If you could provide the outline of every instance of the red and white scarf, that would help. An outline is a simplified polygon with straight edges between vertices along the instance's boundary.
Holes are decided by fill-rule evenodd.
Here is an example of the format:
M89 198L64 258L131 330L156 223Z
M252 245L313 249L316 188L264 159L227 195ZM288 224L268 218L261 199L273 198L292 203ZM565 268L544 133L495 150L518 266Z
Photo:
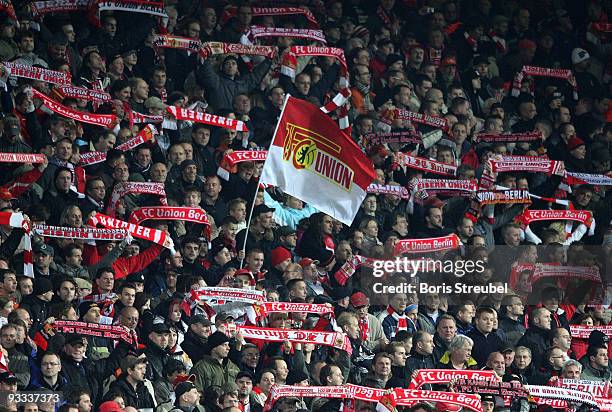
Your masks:
M584 339L588 339L591 333L595 330L601 331L603 333L608 337L612 337L612 325L592 326L581 325L575 324L571 324L570 327L571 336L574 338Z
M463 191L474 192L478 190L478 184L476 180L464 180L442 179L425 179L415 178L410 181L409 185L409 189L414 193L425 190L433 192L440 191Z
M296 7L252 7L251 9L253 17L266 16L281 16L303 14L309 24L309 28L319 28L319 25L314 15L308 8ZM237 12L238 8L235 6L225 8L221 17L221 24L223 25L232 18L237 16Z
M106 152L101 152L95 151L93 152L87 152L80 155L79 166L87 166L100 163L106 161Z
M111 128L118 123L117 115L99 114L95 114L74 110L60 103L59 103L40 92L35 89L31 89L33 93L33 97L42 100L44 105L50 110L59 115L73 119L77 121L107 128Z
M568 379L564 378L559 378L557 381L557 385L558 387L570 389L592 394L596 397L603 398L609 398L609 388L610 384L609 381L601 382L602 381Z
M417 132L407 131L394 131L396 132L382 133L369 133L362 136L363 142L369 146L372 145L388 144L390 143L405 144L411 143L414 144L418 144L422 143L422 138L421 133Z
M390 195L394 195L399 197L403 199L409 199L410 195L409 191L405 187L397 185L383 185L372 183L366 189L367 193L381 194Z
M45 155L43 154L14 153L6 152L2 152L0 155L0 162L5 163L31 163L36 164L43 163L45 159Z
M416 169L439 175L452 176L456 175L457 168L455 165L451 165L420 157L409 155L405 153L398 153L397 159L400 166Z
M101 225L107 228L124 229L128 231L133 237L150 241L160 245L170 250L172 254L176 253L174 248L174 244L172 239L166 232L156 229L145 227L131 223L129 223L119 219L99 213L89 219L87 224L94 227Z
M161 115L150 115L139 113L140 112L131 111L131 120L133 124L152 123L160 123L164 121L164 117ZM165 103L165 96L161 100Z
M405 313L399 314L390 306L387 306L386 310L389 316L390 316L397 322L395 330L392 337L396 336L398 332L403 331L408 331L408 318Z
M41 17L45 14L59 12L64 13L87 10L90 6L91 0L48 0L44 1L35 1L30 4L31 9L34 16Z
M264 291L222 287L206 287L199 289L190 291L190 297L192 301L197 302L202 300L211 303L211 304L222 305L228 302L235 302L253 305L258 305L263 303L265 299L265 295Z
M494 371L490 370L465 370L443 369L419 369L416 374L409 384L408 389L419 389L424 384L432 384L449 383L458 379L483 380L495 382L499 382L499 379Z
M33 278L34 274L32 250L30 232L31 229L28 221L25 220L22 213L8 212L0 212L0 225L10 226L12 228L19 228L24 230L24 234L22 240L24 247L23 260L24 258L24 275Z
M264 150L255 151L257 150L247 150L245 151L235 151L225 155L224 158L229 166L233 166L239 163L251 161L256 162L265 162L268 152Z
M488 35L491 40L495 43L497 49L500 54L505 55L507 51L507 47L505 39L497 35L497 33L493 30L489 30Z
M477 197L478 201L481 205L496 204L509 204L522 203L531 204L531 198L530 193L526 190L518 190L488 191L481 191L477 193Z
M115 185L110 200L110 204L108 205L107 212L109 215L114 217L115 213L121 199L125 196L132 193L141 194L151 194L159 196L161 205L167 206L167 201L166 197L165 186L163 183L146 182L123 182Z
M570 402L583 403L592 406L597 406L597 403L593 395L593 394L576 390L550 386L524 385L524 386L532 397L545 398L549 399L564 400Z
M569 185L588 184L596 186L612 186L612 177L604 175L596 174L577 173L571 172L566 172L565 182Z
M126 152L144 143L151 141L159 133L155 126L148 124L135 136L129 139L122 144L116 147L116 149Z
M494 173L505 172L519 171L534 172L538 172L550 174L559 174L563 169L564 164L562 161L550 160L546 157L532 156L498 156L488 160L486 166L487 171Z
M417 123L427 125L432 127L441 129L444 131L448 130L448 126L446 118L429 115L423 113L419 113L408 110L402 109L396 109L390 113L390 116L385 115L385 118L408 120Z
M53 90L58 92L65 97L75 98L93 102L100 103L107 102L111 100L111 96L107 93L102 91L89 89L70 85L63 85L56 87L55 86Z
M293 343L312 344L316 346L329 346L346 351L350 356L352 353L352 347L349 338L345 333L308 330L299 330L272 328L268 328L248 326L238 326L238 331L241 332L245 339L250 339L261 340L271 342L282 342L286 340Z
M131 331L125 327L120 325L108 325L96 323L91 323L79 321L59 320L53 321L53 328L61 333L76 334L105 338L113 340L122 340L131 345L135 346L138 344L136 336Z
M71 81L72 81L70 73L66 73L48 69L36 67L14 62L1 62L9 71L9 76L13 76L42 81L44 82L65 85L70 85Z
M456 249L461 246L461 242L457 234L453 233L446 236L434 238L414 239L402 239L398 240L394 248L394 254L395 256L407 253L425 253Z
M256 55L263 56L269 59L275 58L278 52L278 48L274 46L254 45L235 43L213 42L204 42L199 54L204 58L208 57L210 55L230 54L247 55Z
M326 40L323 31L318 29L308 29L286 28L255 26L251 26L246 36L248 38L252 41L259 38L276 37L284 37L301 38L313 41L317 41L326 44Z
M506 143L511 142L513 143L520 142L542 141L542 133L536 129L535 131L522 133L504 134L489 134L483 133L477 134L474 138L474 142L502 142Z
M263 317L270 313L283 313L298 312L315 314L321 316L327 314L334 315L334 310L333 306L326 304L300 303L295 302L263 302L253 306L258 316Z
M33 230L35 234L46 237L62 238L84 240L103 240L118 241L122 240L126 237L128 232L123 229L102 229L86 227L80 228L65 227L42 225L34 225Z
M142 207L132 213L128 221L128 222L138 224L146 220L176 220L197 223L206 226L203 230L206 238L210 239L211 232L210 223L206 211L199 207L185 207L163 206L154 206L152 207Z
M179 120L188 121L210 125L243 132L249 131L246 125L243 121L228 118L208 113L198 112L191 110L174 106L168 106L166 110L170 114L176 119Z
M118 11L140 13L169 18L164 8L163 2L146 1L138 0L114 0L106 1L102 0L97 2L98 11Z
M528 226L533 221L560 220L567 220L576 221L587 226L592 225L592 213L587 210L535 210L527 209L516 219Z

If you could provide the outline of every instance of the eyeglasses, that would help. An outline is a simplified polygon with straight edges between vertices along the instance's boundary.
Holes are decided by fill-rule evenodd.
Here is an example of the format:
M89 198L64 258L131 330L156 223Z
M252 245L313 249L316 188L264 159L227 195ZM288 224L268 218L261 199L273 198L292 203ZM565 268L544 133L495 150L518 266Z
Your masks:
M51 367L55 366L59 366L60 364L61 363L53 362L42 362L41 365L43 367L51 366Z

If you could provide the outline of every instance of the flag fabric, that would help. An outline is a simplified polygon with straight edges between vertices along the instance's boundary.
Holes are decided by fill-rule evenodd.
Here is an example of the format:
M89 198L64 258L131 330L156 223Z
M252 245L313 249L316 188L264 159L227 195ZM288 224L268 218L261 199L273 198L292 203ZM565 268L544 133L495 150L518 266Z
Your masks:
M337 124L317 107L305 101L288 96L276 129L261 176L261 183L277 186L283 191L310 204L321 211L350 226L367 192L367 188L375 178L374 166L351 138L340 129Z

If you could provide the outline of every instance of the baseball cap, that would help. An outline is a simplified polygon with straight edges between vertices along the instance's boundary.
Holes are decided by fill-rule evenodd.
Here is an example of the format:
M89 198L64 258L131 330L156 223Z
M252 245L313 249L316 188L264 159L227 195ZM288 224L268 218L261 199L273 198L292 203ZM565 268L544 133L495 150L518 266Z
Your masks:
M312 264L318 265L319 263L319 261L311 259L312 258L304 257L306 258L302 258L299 262L299 265L303 268Z
M261 214L275 211L275 208L268 207L268 206L263 203L254 207L252 217L255 217L260 215Z
M126 282L131 283L144 283L145 281L144 276L142 272L136 272L138 273L133 273L127 276L126 278Z
M189 381L185 381L180 383L176 386L174 391L177 399L181 396L187 392L191 391L191 390L196 388L194 384L195 383L193 383Z
M219 321L224 322L228 320L226 319L232 318L230 319L235 319L235 317L229 313L227 312L220 312L216 315L215 320L215 322Z
M453 65L456 66L457 64L456 58L451 56L447 57L446 56L443 60L442 58L441 65L444 66L449 66Z
M291 235L296 233L296 230L288 226L283 226L279 228L277 232L279 237L282 236L286 236Z
M369 298L362 292L356 292L351 296L350 301L351 305L356 308L365 306L369 304Z
M8 371L6 372L4 372L0 373L0 382L9 383L17 383L17 379L15 375L12 372Z
M590 54L585 50L581 48L574 48L571 55L571 59L573 64L578 64L589 59L590 58Z
M104 402L98 407L99 412L119 412L123 411L123 410L117 402L111 400L109 401Z
M70 335L66 335L64 343L68 344L73 346L78 344L85 345L86 342L85 337L79 334L68 334Z
M153 96L145 100L144 104L147 109L152 109L150 108L159 109L166 109L167 105L164 104L160 98Z
M36 253L42 253L48 256L54 256L54 248L50 245L48 245L44 243L38 243L32 250Z
M167 324L163 322L157 322L159 323L154 323L151 328L151 332L157 333L160 334L168 333L171 331L170 330Z
M192 316L189 323L190 325L198 323L204 326L211 326L211 321L206 316L199 314L201 315L196 315Z

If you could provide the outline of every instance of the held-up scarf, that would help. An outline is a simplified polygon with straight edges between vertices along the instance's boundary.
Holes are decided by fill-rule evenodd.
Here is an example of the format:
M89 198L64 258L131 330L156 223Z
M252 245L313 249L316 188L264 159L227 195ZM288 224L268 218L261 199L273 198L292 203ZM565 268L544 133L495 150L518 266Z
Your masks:
M92 336L106 338L113 340L121 340L131 345L137 346L137 337L125 327L120 325L108 325L78 321L60 320L53 321L53 326L58 332L65 333L73 333L88 336Z
M595 397L604 398L608 398L609 390L609 381L602 382L598 381L588 380L580 380L560 378L557 381L557 386L561 388L565 388L579 391L593 394Z
M243 132L249 131L246 125L243 121L227 118L207 113L199 112L174 106L168 106L166 111L178 120L188 121L210 125Z
M33 230L35 234L47 237L74 239L83 240L103 240L118 241L122 240L126 237L128 232L123 229L101 229L85 227L81 228L64 227L43 225L34 225Z
M394 131L396 132L382 133L369 133L362 136L362 138L367 145L374 145L394 143L401 144L406 144L410 143L414 144L418 144L422 143L422 138L419 132L415 133L411 131Z
M587 210L535 210L527 209L516 219L528 226L532 222L536 221L555 220L570 220L579 222L587 226L590 226L592 222L592 213Z
M456 249L461 246L461 242L457 234L453 233L446 236L434 238L414 239L399 239L394 248L394 256L400 255L406 253L425 253Z
M133 124L150 123L160 123L164 121L164 117L161 115L151 115L143 114L138 112L132 111L131 114L131 119L133 123ZM164 101L166 100L161 100Z
M113 0L111 1L101 1L97 3L98 9L100 11L120 11L142 13L167 18L168 16L164 8L163 2L159 2L135 0Z
M103 162L106 160L106 153L102 152L98 152L96 151L94 152L89 152L81 154L80 157L79 166L87 166Z
M607 336L612 338L612 325L592 326L581 325L575 324L571 324L570 327L571 336L575 338L584 339L588 339L591 333L595 330L599 330Z
M455 166L424 158L410 155L403 153L398 153L398 161L400 166L416 169L435 174L449 176L456 176L457 167Z
M408 319L405 313L399 314L389 305L386 309L389 316L390 316L397 322L395 330L392 337L396 336L400 331L408 331Z
M263 302L253 306L257 314L262 317L267 315L269 313L285 313L294 312L311 313L319 315L331 314L333 317L334 311L333 306L324 304L303 303L289 302Z
M496 32L494 30L490 30L488 33L489 38L495 43L497 49L500 53L501 54L506 54L507 50L506 40L498 36Z
M596 31L603 32L607 33L612 32L612 23L591 23L591 28Z
M486 166L487 170L494 173L516 171L539 172L550 174L559 174L565 164L561 161L551 160L545 157L531 156L497 156L488 160Z
M132 223L139 224L143 221L148 220L176 220L196 223L204 225L203 231L206 238L210 240L211 232L210 223L206 211L199 207L184 207L162 206L155 206L151 207L143 207L133 212L127 222Z
M519 382L501 382L498 380L493 380L471 379L460 378L452 382L451 383L456 392L467 393L472 393L487 394L506 397L507 396L528 399L529 395L526 389Z
M582 173L566 172L565 181L566 179L567 184L571 185L584 184L588 184L596 186L612 186L612 177L604 175Z
M153 46L155 47L176 49L188 51L190 53L200 53L202 50L202 44L200 40L193 39L179 36L171 35L157 34L153 41Z
M35 1L30 4L34 16L40 17L45 14L59 12L64 13L78 11L84 11L88 9L91 2L91 0L48 0L46 1Z
M111 128L115 126L118 120L115 115L99 114L95 114L74 110L60 103L59 103L40 92L35 89L31 89L34 97L42 100L44 105L52 111L62 116L66 117L85 123L87 123L106 128Z
M24 275L33 278L34 276L33 259L32 252L30 228L29 222L25 220L22 213L6 212L0 212L0 225L10 226L12 228L19 228L24 230L24 234L22 239L24 246L23 261L24 259Z
M583 403L592 406L597 406L597 403L593 395L593 394L570 389L549 386L529 385L524 386L532 397L562 400L570 402Z
M152 140L159 133L155 126L148 124L135 136L129 139L122 144L116 147L116 149L126 152L144 143Z
M465 370L443 369L419 369L414 377L409 384L408 389L418 389L425 384L432 384L447 383L462 379L478 380L499 382L499 379L493 370Z
M278 52L278 48L274 46L254 45L235 43L213 42L204 42L200 50L199 55L204 58L208 57L210 55L228 54L249 55L256 55L263 56L269 59L273 59Z
M538 141L542 140L542 135L540 131L536 130L535 131L522 133L504 134L489 134L483 133L477 134L474 138L474 142L500 142L509 143Z
M107 212L110 216L114 217L116 209L119 205L121 198L131 193L142 194L152 194L160 197L160 202L163 206L167 206L167 202L165 188L163 183L145 182L123 182L115 185L110 200L110 204L108 205Z
M578 99L575 80L572 70L568 69L556 69L533 66L523 66L522 70L516 74L514 79L511 93L513 97L518 97L524 76L527 75L531 76L550 77L564 79L571 83L574 88L573 95L574 100Z
M273 27L251 26L249 32L247 33L247 37L254 40L259 38L274 37L286 37L301 38L320 42L326 44L326 40L322 30L314 29L277 28Z
M409 189L415 192L426 190L436 191L437 190L449 190L468 191L473 192L478 190L478 183L474 180L463 180L441 179L423 179L418 178L410 180Z
M70 85L62 85L58 87L54 87L53 91L58 91L62 96L67 97L81 99L98 103L106 102L111 100L111 96L108 93L101 91L84 88Z
M479 191L477 194L477 200L481 205L498 204L511 204L520 203L531 204L531 197L529 192L526 190L515 189L517 190L489 191Z
M248 150L244 151L235 151L231 153L225 155L225 160L229 166L233 166L239 163L248 161L261 162L265 161L267 156L268 151L260 150L259 151L253 150Z
M0 162L5 163L30 163L34 164L43 163L45 158L45 154L34 154L18 153L2 152L0 155Z
M319 28L319 24L311 11L307 8L289 7L252 7L251 9L253 17L264 16L279 16L301 14L307 19L310 28ZM234 6L225 8L221 17L221 24L223 25L232 18L236 16L238 8Z
M334 277L340 285L344 286L348 280L355 272L360 266L364 265L373 265L373 262L378 259L370 258L358 255L353 255L350 260L348 260L338 269L334 275Z
M394 195L399 197L403 199L409 199L410 195L409 191L405 187L396 185L383 185L372 183L366 188L366 192L369 193L390 195Z
M545 278L555 278L576 279L595 282L596 283L601 283L601 279L597 265L592 267L574 266L546 265L547 264L535 264L534 267L533 274L530 279L530 283L534 284L538 281ZM530 270L524 268L526 265L522 265L524 270Z
M209 302L213 302L218 305L221 305L227 302L234 302L250 304L262 304L265 299L265 294L263 291L221 287L206 287L196 290L191 290L190 295L191 301L197 302L201 300Z
M352 353L352 346L348 337L345 333L307 330L299 330L272 328L255 327L245 326L238 326L238 331L241 332L245 339L253 339L271 342L281 342L287 340L293 343L311 344L323 346L329 346L346 351L350 356Z
M269 396L263 408L263 412L268 412L272 410L275 404L279 399L289 397L300 397L313 398L320 397L324 398L343 399L348 397L347 388L344 386L302 386L276 385L271 388Z
M160 245L170 250L172 254L176 253L174 248L174 244L172 239L166 232L156 229L145 227L130 223L99 213L89 219L87 223L89 225L95 227L99 224L107 228L124 229L126 230L134 237L150 241Z
M17 18L15 10L11 0L0 0L0 11L4 12L12 19L16 21L17 21ZM18 21L16 25L19 25Z
M422 124L441 129L444 131L448 130L447 120L444 118L411 111L403 109L395 109L392 115L392 118L397 119L408 120L417 123Z
M340 79L339 81L340 87L348 87L348 68L344 52L344 50L340 48L320 46L293 46L283 54L282 59L281 73L282 73L294 79L296 74L297 57L310 56L319 56L335 58L340 63Z
M70 85L71 81L72 81L70 73L65 73L57 71L27 65L13 62L1 62L9 71L9 75L12 76L25 78L42 81L50 83L65 85Z

